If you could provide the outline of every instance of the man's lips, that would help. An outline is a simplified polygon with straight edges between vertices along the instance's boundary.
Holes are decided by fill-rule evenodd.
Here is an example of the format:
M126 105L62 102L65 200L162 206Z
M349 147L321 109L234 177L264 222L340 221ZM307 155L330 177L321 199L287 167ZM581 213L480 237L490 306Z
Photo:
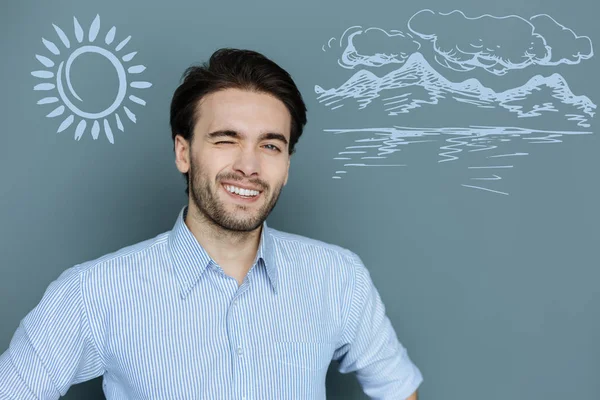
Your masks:
M260 192L264 191L259 187L252 186L247 184L243 184L235 182L222 182L222 185L225 186L234 186L243 189L252 190Z
M230 186L228 185L222 184L224 185L221 185L223 189L227 194L230 198L237 202L248 203L253 203L258 201L258 199L262 197L262 192L258 192L258 194L254 196L247 196L233 192L229 191L226 186Z

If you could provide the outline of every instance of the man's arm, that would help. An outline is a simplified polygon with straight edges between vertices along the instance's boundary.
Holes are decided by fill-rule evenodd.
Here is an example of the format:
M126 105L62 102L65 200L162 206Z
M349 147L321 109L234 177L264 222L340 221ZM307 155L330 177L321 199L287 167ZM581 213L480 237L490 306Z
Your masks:
M358 256L352 253L356 273L349 312L342 338L333 358L339 361L339 368L340 373L356 372L357 378L366 395L373 399L384 400L417 400L417 389L423 380L421 373L409 358L406 350L399 341L389 319L386 315L384 306L378 292L375 288L369 273Z
M81 276L78 268L74 267L65 271L58 279L50 284L39 304L22 320L11 341L9 348L0 357L0 399L20 400L25 399L56 399L65 394L71 385L100 376L103 372L103 365L91 334L87 313L83 300L81 285Z

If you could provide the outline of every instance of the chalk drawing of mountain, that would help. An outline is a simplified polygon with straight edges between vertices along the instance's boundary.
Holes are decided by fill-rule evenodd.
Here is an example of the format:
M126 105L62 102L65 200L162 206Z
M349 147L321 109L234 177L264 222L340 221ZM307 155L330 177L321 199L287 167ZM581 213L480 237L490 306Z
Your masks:
M557 114L569 121L574 121L579 127L590 127L589 120L594 117L596 106L587 96L575 96L561 74L555 73L547 77L537 75L521 86L501 92L497 92L483 85L476 79L472 78L458 83L450 81L435 70L420 53L416 52L411 55L401 67L381 77L367 70L360 70L338 88L324 89L316 84L315 89L319 101L332 109L353 105L363 109L370 105L379 104L391 116L406 113L423 106L442 106L444 102L450 100L482 108L507 110L520 118L528 118L552 114Z

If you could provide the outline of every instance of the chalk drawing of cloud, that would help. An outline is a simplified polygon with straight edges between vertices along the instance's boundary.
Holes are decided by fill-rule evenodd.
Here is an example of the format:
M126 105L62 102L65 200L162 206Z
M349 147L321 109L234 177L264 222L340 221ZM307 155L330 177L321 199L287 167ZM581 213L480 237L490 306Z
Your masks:
M335 38L331 38L322 48L324 52L332 49L343 52L339 57L338 64L343 67L351 70L357 66L376 67L380 67L389 64L403 64L413 52L418 51L421 45L416 41L410 33L404 33L398 30L390 30L389 32L383 29L375 27L364 29L359 26L354 26L347 29L342 35L339 40Z
M122 54L131 37L130 35L113 47L116 31L114 25L104 37L104 44L96 43L100 30L100 18L97 14L87 33L87 44L84 40L86 35L78 20L74 17L74 30L75 42L61 28L53 24L54 29L62 45L60 49L52 40L42 39L45 48L52 54L48 57L36 54L36 58L46 69L30 72L35 77L43 81L34 86L34 90L44 93L45 97L38 101L38 105L54 105L54 109L47 115L48 119L66 115L58 127L57 133L67 130L78 118L79 121L76 126L74 138L79 141L91 123L91 135L95 141L102 130L110 143L114 143L113 129L111 125L112 116L118 129L124 133L124 126L118 111L123 112L131 122L136 123L136 116L127 105L123 105L126 99L141 106L146 106L146 101L132 93L128 95L129 91L142 90L153 86L150 82L138 80L134 77L145 71L146 67L142 65L128 65L138 52ZM118 77L118 85L112 104L103 110L85 110L83 99L76 93L71 81L71 66L76 59L87 53L97 54L106 58L113 65ZM90 79L97 79L102 77L90 76Z
M414 14L408 21L409 30L419 37L432 43L436 54L435 59L440 65L458 71L468 71L480 68L497 75L503 75L512 70L521 69L534 65L548 66L562 64L576 64L593 56L592 44L589 37L576 35L573 31L565 27L546 14L537 15L528 20L516 15L498 17L487 14L476 17L467 17L462 11L456 10L449 13L440 13L425 9Z
M550 60L542 65L578 64L581 60L588 59L593 56L593 46L589 37L585 36L579 36L573 31L560 24L547 14L541 14L533 17L529 20L535 25L535 31L544 37L546 41L550 46L551 55Z

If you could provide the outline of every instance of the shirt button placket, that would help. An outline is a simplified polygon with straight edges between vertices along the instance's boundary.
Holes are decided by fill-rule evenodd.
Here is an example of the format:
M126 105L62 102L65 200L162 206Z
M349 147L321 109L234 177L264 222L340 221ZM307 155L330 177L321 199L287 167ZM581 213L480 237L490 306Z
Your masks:
M240 306L239 299L234 299L231 304L230 320L230 326L233 327L233 332L231 332L231 336L234 342L235 348L234 367L235 385L235 390L238 399L248 400L248 397L245 393L247 389L245 379L245 372L247 372L247 367L244 358L246 353L243 345L245 342L243 327L242 314L240 311Z

